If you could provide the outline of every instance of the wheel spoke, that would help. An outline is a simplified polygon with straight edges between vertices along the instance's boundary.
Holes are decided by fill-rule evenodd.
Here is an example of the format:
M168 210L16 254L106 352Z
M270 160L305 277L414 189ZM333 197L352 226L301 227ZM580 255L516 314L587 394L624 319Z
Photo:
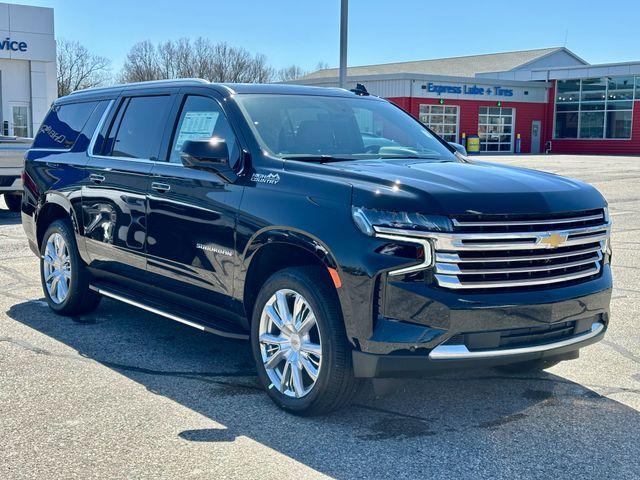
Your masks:
M65 280L60 276L57 285L57 289L56 289L58 300L61 302L65 299L68 291L67 285Z
M276 298L278 310L280 317L285 325L291 325L292 321L291 317L291 313L289 309L285 293L279 290L276 294Z
M60 279L58 273L54 269L51 274L51 281L49 289L50 293L51 293L55 292L57 288L57 284L58 284Z
M281 345L288 344L289 340L287 336L279 335L279 336L267 333L265 333L260 335L259 339L261 343L268 345Z
M300 346L301 351L311 354L312 354L318 357L321 357L322 353L320 345L309 342L302 342L301 347Z
M284 349L280 348L264 363L265 369L272 369L276 367L281 361L287 357L288 349Z
M291 368L292 382L295 396L299 398L304 395L304 387L302 379L302 373L300 367L299 362L295 362L297 363L291 365L290 370Z
M48 264L49 265L53 265L54 263L54 259L51 255L48 248L47 249L43 258L44 262Z
M280 390L283 394L290 383L291 369L292 367L290 359L287 359L284 366L282 372Z
M274 305L268 305L265 309L265 311L267 315L276 326L278 329L282 331L285 327L282 319L276 310L273 306Z
M303 335L307 334L316 323L315 315L311 312L309 311L303 322L300 325L298 329L298 334Z
M306 355L306 353L300 356L300 357L302 365L309 376L314 382L317 379L318 375L318 370L312 363Z
M293 313L293 321L297 328L298 324L302 319L302 315L306 306L304 299L301 295L296 294L294 302Z

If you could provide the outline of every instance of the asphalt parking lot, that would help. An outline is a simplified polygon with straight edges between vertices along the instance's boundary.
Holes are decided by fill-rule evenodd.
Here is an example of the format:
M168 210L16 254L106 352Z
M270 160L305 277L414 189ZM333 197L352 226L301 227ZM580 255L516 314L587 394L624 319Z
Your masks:
M325 476L339 478L636 478L640 477L640 184L640 157L523 156L498 158L500 162L537 168L592 182L609 200L613 223L615 289L612 302L612 322L605 340L584 350L578 360L557 365L541 375L509 376L486 370L451 373L429 379L368 384L350 408L324 418L302 419L280 412L258 388L252 360L246 343L219 338L107 299L94 314L76 319L58 317L47 309L40 287L37 260L28 249L18 215L9 213L0 199L0 479L35 478L316 478Z

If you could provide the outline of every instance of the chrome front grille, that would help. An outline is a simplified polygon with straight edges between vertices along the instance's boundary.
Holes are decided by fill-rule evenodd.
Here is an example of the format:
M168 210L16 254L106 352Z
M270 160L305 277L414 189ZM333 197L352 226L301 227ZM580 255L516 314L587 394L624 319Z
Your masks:
M544 288L575 282L587 281L600 275L610 235L610 222L604 209L541 215L464 215L451 217L454 232L410 232L399 238L397 230L376 226L377 237L417 242L433 248L433 261L426 256L424 263L389 273L401 274L431 266L435 280L440 287L452 289L482 290Z
M437 234L433 237L435 256L435 279L440 286L455 289L477 289L524 288L545 285L556 285L594 277L600 274L604 254L610 233L610 224L603 209L584 212L566 213L544 217L540 215L516 216L464 216L452 218L455 232L448 234Z

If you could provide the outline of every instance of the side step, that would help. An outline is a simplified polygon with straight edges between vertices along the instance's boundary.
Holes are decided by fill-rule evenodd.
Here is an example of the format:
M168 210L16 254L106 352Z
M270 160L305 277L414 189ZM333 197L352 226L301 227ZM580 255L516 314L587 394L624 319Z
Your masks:
M136 300L132 295L115 288L92 284L89 288L99 294L139 308L200 330L224 337L243 340L249 340L249 335L245 333L222 330L201 324L194 316L175 312L160 303L147 299L139 300L139 295Z

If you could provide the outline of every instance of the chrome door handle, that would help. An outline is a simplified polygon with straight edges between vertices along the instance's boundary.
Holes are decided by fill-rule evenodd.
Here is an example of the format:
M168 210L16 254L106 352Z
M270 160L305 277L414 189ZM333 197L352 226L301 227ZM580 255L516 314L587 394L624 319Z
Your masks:
M151 187L156 191L160 193L164 193L170 190L170 185L163 183L156 182L152 182Z
M90 174L89 178L91 182L98 184L100 184L104 182L105 181L105 177L103 175L97 174Z

